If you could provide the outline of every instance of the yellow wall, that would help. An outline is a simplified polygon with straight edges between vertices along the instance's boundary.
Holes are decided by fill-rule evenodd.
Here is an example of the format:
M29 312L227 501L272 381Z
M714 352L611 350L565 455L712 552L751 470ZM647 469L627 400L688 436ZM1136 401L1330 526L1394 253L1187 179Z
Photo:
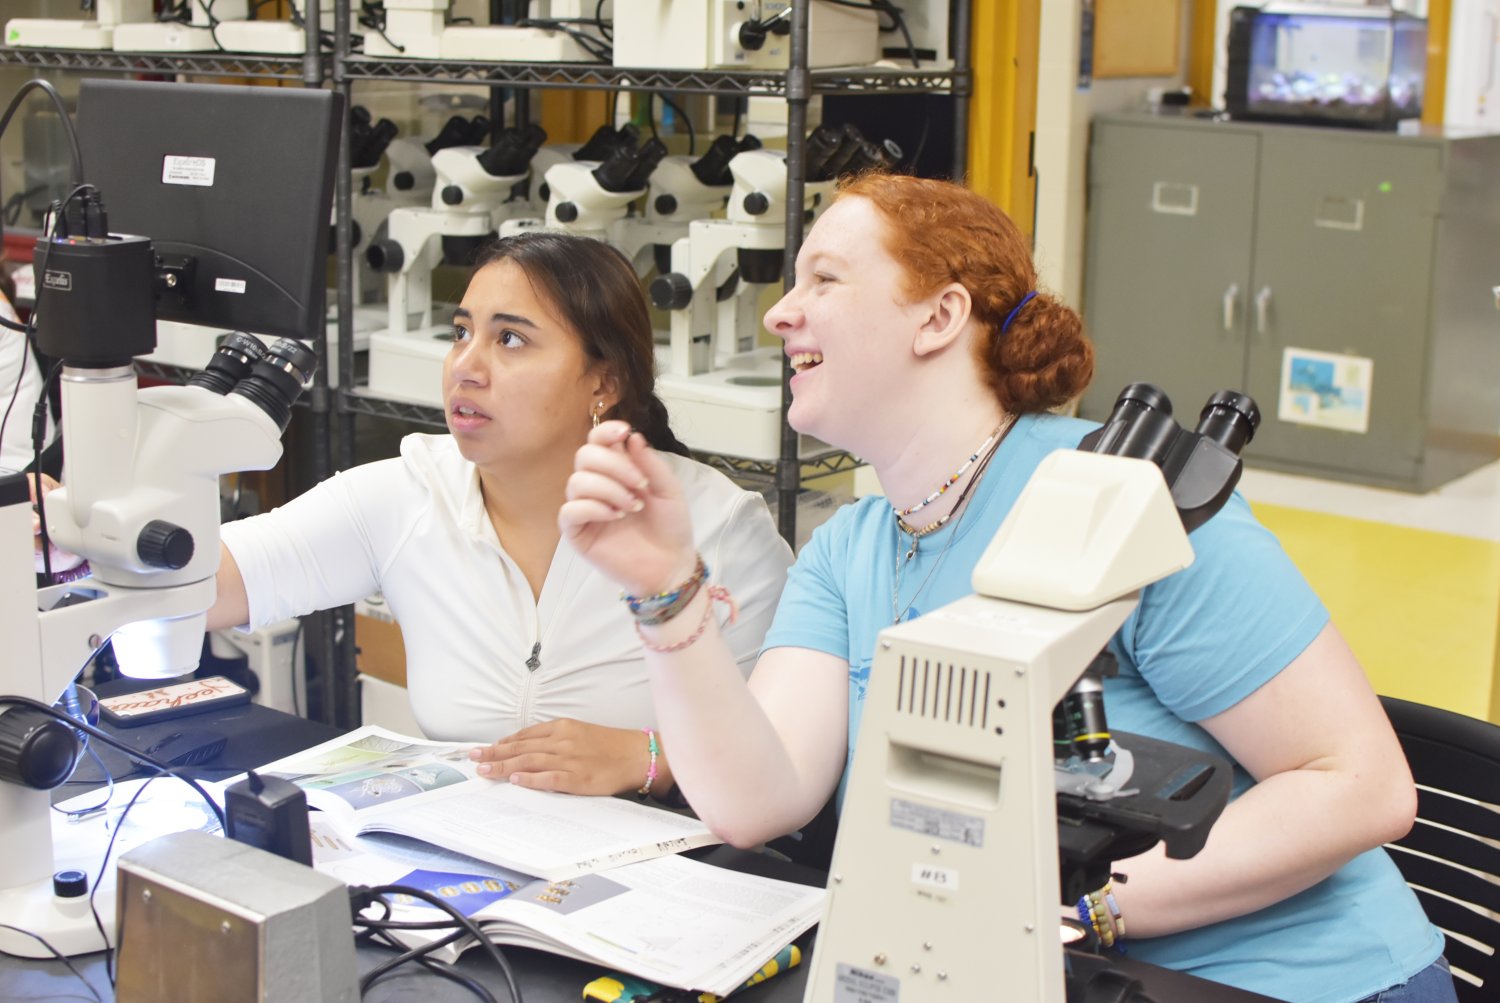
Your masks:
M973 0L971 62L974 68L970 120L968 185L1000 206L1025 229L1029 229L1034 188L1028 169L1029 138L1036 122L1037 60L1041 0Z

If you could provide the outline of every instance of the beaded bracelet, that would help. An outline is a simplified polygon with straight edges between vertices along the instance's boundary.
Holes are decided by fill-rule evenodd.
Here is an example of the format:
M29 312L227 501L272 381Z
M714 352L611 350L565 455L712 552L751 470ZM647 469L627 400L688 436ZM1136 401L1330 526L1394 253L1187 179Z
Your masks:
M637 620L639 625L654 626L666 623L682 612L693 599L708 577L709 573L701 555L695 555L696 561L694 570L688 580L675 589L650 596L640 597L622 593L621 597Z
M1111 947L1124 938L1126 931L1125 921L1112 891L1112 882L1107 882L1101 889L1087 894L1080 898L1077 909L1081 921L1090 925L1105 948Z
M654 644L646 638L641 628L643 621L638 621L636 625L637 634L644 648L651 651L661 653L673 653L686 649L703 636L711 616L714 601L723 602L730 606L729 623L733 624L737 617L737 605L727 589L721 586L714 585L707 588L710 601L706 604L702 618L694 632L687 638L673 644L661 646Z
M649 795L658 774L658 760L660 752L659 744L654 730L650 728L642 729L648 740L649 762L646 774L645 783L636 792L643 797Z

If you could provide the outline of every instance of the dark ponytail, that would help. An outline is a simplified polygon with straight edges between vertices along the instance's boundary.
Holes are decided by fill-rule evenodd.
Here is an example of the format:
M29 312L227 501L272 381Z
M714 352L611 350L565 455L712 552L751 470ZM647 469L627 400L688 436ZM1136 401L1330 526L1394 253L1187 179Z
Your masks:
M649 313L634 267L618 250L600 240L564 232L533 230L501 238L486 245L476 257L474 272L504 259L516 264L580 339L585 354L612 375L620 399L603 417L626 421L643 434L654 449L688 456L690 451L672 434L665 405L655 394L654 341Z

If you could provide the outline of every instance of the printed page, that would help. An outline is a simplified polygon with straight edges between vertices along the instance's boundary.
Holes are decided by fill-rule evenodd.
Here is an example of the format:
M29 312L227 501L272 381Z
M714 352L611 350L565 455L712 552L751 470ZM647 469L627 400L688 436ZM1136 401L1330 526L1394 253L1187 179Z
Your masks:
M719 842L699 820L635 801L608 797L586 797L530 790L477 776L467 754L474 743L435 743L368 726L258 769L258 774L284 777L306 790L309 804L343 818L350 834L389 832L424 840L498 866L547 879L558 879Z
M520 930L530 930L571 949L568 953L595 960L604 966L670 986L725 995L741 985L781 948L818 922L826 894L823 889L736 872L674 855L526 888L481 910L476 916L494 940L505 943L530 941Z
M365 812L360 819L360 832L395 832L462 851L483 860L553 881L719 842L700 820L630 800L608 797L578 796L530 790L499 781L481 781L482 786L463 786L423 800L418 811L396 804Z

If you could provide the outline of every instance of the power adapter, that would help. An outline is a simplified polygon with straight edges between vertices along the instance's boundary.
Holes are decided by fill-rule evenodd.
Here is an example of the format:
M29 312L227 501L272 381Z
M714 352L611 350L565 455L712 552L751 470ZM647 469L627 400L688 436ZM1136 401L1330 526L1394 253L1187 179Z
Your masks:
M306 796L303 790L289 781L275 776L262 777L250 770L245 779L227 787L225 794L226 833L228 837L299 863L312 866L312 855Z

